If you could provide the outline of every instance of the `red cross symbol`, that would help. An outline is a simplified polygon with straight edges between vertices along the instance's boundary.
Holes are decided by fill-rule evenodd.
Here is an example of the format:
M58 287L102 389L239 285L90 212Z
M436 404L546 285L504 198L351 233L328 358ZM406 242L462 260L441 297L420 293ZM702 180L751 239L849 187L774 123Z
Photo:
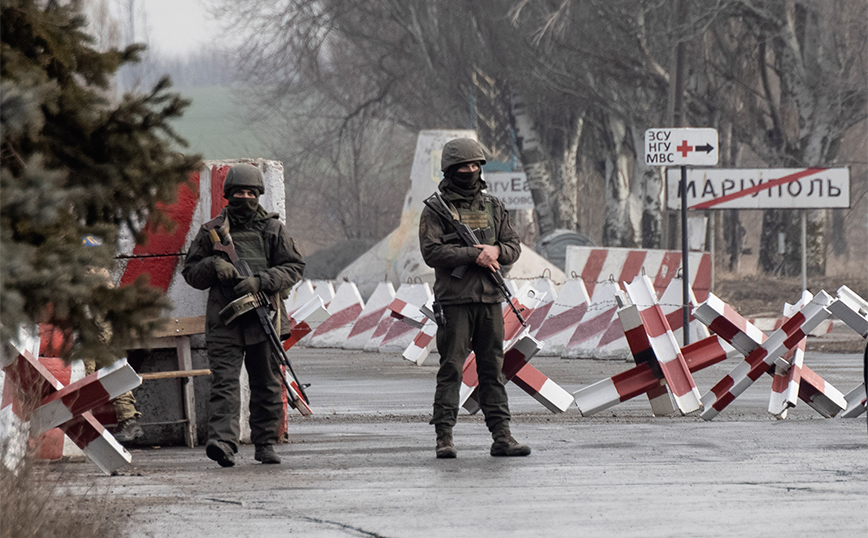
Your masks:
M686 140L683 140L681 145L677 147L676 148L677 151L682 152L682 157L686 158L688 152L694 151L694 150L693 146L688 146Z

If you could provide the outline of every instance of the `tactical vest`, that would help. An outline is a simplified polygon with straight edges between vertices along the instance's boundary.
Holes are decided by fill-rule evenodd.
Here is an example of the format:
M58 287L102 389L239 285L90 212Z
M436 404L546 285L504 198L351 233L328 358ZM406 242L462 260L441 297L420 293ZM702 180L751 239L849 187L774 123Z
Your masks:
M233 229L231 232L232 238L235 245L238 256L248 263L252 273L255 275L263 271L268 268L268 254L261 228L261 222L256 221L246 228L240 229Z
M484 210L482 211L470 208L456 208L450 204L450 208L454 217L456 212L458 219L462 224L466 224L473 230L474 234L481 244L494 245L496 239L494 228L493 205L491 196L486 194L484 197ZM445 242L459 238L455 232L444 236Z

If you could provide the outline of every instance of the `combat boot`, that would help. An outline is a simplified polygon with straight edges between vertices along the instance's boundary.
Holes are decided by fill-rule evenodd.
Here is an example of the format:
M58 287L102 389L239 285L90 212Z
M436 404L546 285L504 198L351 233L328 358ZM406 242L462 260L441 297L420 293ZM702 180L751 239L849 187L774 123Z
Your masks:
M453 443L452 430L451 429L438 429L436 440L436 457L439 459L451 459L457 457L457 452Z
M491 456L500 457L504 457L527 456L532 452L529 446L520 444L512 437L508 427L502 427L493 432L492 436L494 441L491 447L490 452Z
M234 450L225 442L214 440L209 440L206 445L206 455L211 459L217 462L222 467L231 467L235 465Z
M255 449L254 459L264 464L281 464L281 459L275 452L273 445L269 444L261 444L256 446Z
M144 433L141 427L135 418L130 418L120 422L117 427L113 435L119 443L127 443L143 437Z

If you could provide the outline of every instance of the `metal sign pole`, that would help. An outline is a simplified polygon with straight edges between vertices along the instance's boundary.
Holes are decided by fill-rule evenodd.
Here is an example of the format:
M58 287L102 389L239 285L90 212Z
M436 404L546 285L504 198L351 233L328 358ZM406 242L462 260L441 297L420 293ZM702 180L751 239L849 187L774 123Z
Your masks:
M688 257L688 227L686 194L687 192L687 170L686 166L681 166L681 233L682 255L682 284L683 324L682 328L683 340L683 345L686 346L690 343L689 330L689 310L690 306L689 295L690 285Z
M801 262L802 284L802 291L807 291L807 210L801 210Z

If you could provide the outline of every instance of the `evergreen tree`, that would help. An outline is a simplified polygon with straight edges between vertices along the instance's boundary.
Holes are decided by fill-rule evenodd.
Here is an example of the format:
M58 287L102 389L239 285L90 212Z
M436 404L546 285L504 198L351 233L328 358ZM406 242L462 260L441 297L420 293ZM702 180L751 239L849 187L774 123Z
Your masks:
M125 354L125 349L151 332L168 300L143 279L121 289L113 287L107 275L114 270L118 232L127 227L141 240L143 223L149 219L171 228L172 222L159 216L158 205L173 201L179 184L187 180L200 157L180 155L172 146L187 144L170 128L169 120L179 117L188 102L169 92L170 80L162 78L148 94L128 94L115 104L109 97L111 79L122 64L138 61L144 46L136 45L102 52L95 49L79 1L0 0L0 76L2 144L0 148L0 269L2 281L0 337L4 344L16 335L19 326L48 322L71 337L72 346L63 351L64 358L93 357L102 365ZM102 239L102 247L84 247L82 239L87 233Z

